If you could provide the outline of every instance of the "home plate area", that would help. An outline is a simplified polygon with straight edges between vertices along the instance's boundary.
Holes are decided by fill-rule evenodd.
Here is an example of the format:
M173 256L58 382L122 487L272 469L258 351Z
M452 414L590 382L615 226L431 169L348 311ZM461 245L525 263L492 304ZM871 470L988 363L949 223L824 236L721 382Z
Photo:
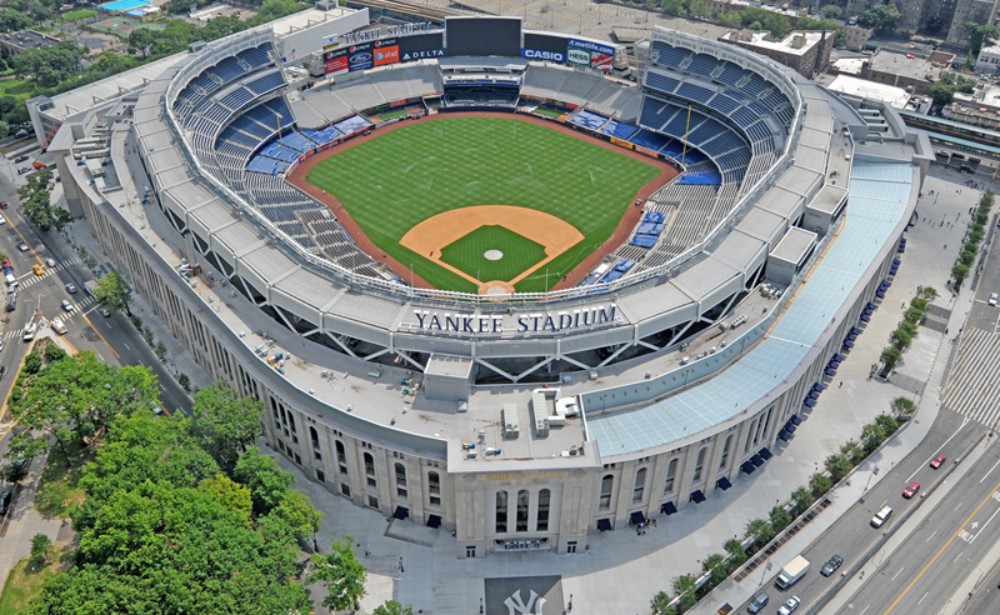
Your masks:
M485 579L485 615L563 615L566 605L562 589L560 576L541 576L539 577L523 577L491 578Z

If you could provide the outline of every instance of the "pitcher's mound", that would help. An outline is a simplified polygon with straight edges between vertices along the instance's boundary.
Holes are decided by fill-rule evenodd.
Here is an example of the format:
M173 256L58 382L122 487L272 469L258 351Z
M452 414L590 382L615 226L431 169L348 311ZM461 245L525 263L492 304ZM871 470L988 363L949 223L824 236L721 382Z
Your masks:
M498 261L502 259L504 255L502 251L494 249L489 249L484 254L484 259L491 261Z

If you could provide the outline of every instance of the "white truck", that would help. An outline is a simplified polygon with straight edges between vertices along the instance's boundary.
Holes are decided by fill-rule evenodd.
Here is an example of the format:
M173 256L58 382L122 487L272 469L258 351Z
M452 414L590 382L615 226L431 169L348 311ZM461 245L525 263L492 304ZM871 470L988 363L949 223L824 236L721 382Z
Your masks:
M785 566L781 571L775 581L775 585L780 589L786 589L790 587L800 580L808 571L810 564L802 555L798 555Z

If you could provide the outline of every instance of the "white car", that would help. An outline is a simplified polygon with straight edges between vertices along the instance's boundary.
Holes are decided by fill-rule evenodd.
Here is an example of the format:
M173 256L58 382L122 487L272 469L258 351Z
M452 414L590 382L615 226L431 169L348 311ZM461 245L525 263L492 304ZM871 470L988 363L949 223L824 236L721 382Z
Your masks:
M997 294L999 293L993 292L995 293L991 293L988 303L991 306L997 306L998 304L998 300L1000 300L1000 295Z
M801 603L801 599L798 597L793 595L779 608L778 613L780 615L789 615L794 612L798 608Z
M24 330L23 339L25 342L30 341L34 338L37 329L37 325L33 322L28 324Z

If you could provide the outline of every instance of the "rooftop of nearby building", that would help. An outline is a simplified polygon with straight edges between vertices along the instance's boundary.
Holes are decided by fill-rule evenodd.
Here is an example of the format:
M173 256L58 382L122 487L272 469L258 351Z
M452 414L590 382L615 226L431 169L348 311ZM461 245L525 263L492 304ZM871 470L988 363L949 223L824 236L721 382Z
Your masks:
M921 58L913 54L904 54L882 51L866 58L870 62L873 71L897 75L910 78L915 80L936 81L942 73L942 68L927 59Z
M729 42L735 42L764 50L770 50L792 55L802 55L806 53L822 40L824 35L830 36L834 33L815 31L794 31L781 40L774 40L769 31L738 30L727 33L720 39Z
M897 109L902 109L906 108L911 96L904 88L873 82L847 75L842 74L835 77L828 87L831 91L860 98L882 102Z
M13 48L18 48L22 50L41 48L58 44L60 40L51 36L31 30L22 30L14 33L0 33L0 43Z

